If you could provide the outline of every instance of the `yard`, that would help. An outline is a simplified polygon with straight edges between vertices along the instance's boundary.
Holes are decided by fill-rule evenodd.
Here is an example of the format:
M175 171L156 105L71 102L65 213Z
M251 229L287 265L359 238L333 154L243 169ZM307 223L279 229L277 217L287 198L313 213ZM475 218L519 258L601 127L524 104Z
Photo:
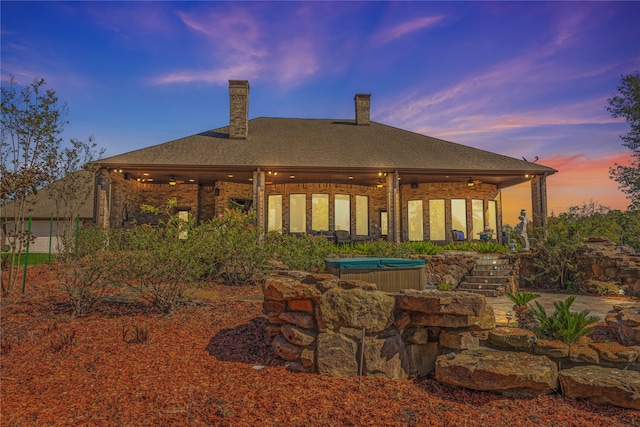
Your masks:
M640 412L609 406L602 406L552 395L531 399L517 399L447 387L430 378L395 381L367 378L334 378L288 372L275 358L270 348L263 344L261 327L263 320L260 287L205 284L193 296L198 303L184 307L171 317L163 316L121 290L113 290L93 314L71 317L66 297L58 287L50 266L29 267L25 295L17 291L1 302L2 339L0 376L1 426L64 425L131 425L298 426L487 426L640 426Z

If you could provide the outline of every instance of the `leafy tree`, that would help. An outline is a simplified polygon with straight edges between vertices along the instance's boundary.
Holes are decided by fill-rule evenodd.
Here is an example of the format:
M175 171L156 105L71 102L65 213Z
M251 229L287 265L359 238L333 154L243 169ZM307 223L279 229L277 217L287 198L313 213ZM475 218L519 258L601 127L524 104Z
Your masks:
M23 252L25 245L30 238L25 222L28 196L35 194L39 188L52 182L55 176L59 148L62 140L61 136L66 120L67 108L66 104L60 104L54 90L46 89L44 80L35 80L18 92L18 84L11 76L7 86L1 88L0 150L0 206L2 206L2 217L3 251L8 245L9 253L7 262L9 271L7 279L0 278L3 295L8 296L17 280L19 254Z
M631 202L629 209L637 210L640 209L640 74L637 70L635 74L631 74L621 77L621 82L617 89L618 93L612 95L608 100L608 105L607 110L611 113L614 118L624 117L630 126L630 131L625 135L620 136L624 146L630 149L632 158L630 166L615 164L610 170L610 177L619 183L619 187L627 196Z

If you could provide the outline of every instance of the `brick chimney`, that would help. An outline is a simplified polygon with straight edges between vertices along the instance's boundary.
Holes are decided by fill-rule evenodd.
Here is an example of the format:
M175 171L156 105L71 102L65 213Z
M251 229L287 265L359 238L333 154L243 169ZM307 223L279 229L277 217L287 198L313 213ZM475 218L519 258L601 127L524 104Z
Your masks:
M355 102L356 122L357 125L370 125L370 94L356 94L354 98Z
M229 139L247 139L248 133L248 116L249 94L249 84L247 80L229 80L230 112Z

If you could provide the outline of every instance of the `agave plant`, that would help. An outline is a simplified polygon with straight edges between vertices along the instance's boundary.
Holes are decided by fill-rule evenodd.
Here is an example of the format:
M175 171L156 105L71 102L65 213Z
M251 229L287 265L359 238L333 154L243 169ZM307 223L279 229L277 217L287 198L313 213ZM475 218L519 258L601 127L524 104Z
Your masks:
M514 293L507 293L506 296L514 303L513 310L515 313L517 323L520 328L530 330L534 330L536 326L535 320L527 304L531 301L541 296L540 295L528 292L516 292Z

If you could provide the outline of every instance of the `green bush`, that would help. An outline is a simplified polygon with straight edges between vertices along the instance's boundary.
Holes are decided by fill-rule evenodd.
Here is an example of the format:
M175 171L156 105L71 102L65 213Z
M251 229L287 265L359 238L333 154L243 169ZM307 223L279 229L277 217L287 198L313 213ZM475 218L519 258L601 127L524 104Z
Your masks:
M116 230L111 248L120 261L116 276L122 282L134 290L154 307L166 314L172 314L180 307L189 302L188 293L190 285L202 274L204 268L199 255L199 241L190 236L194 229L192 220L182 220L176 216L171 216L168 222L157 227L146 225L136 225L129 229Z
M334 244L322 236L313 236L305 234L297 235L289 235L274 231L266 233L264 241L268 253L276 260L286 265L293 270L301 270L311 272L320 272L324 271L325 265L325 258L334 250Z
M553 315L549 316L542 305L537 301L535 301L537 307L531 307L531 313L538 322L538 326L536 330L537 337L548 339L559 339L570 345L576 342L581 337L593 332L594 328L588 326L600 320L597 316L589 316L589 311L585 310L578 312L571 312L570 308L576 297L575 295L571 295L563 302L554 302L555 311Z
M269 262L272 258L268 245L264 243L264 232L255 226L255 214L246 214L238 210L227 210L222 214L199 226L193 232L193 245L198 248L196 256L206 268L205 273L210 276L220 278L229 285L238 285L255 284L262 276L263 272L268 270Z
M472 246L474 251L481 253L506 253L509 251L508 247L501 244L497 242L475 242Z
M539 298L540 295L528 292L517 292L513 293L506 293L506 295L515 305L519 307L524 306L534 299Z
M72 308L72 315L90 313L102 298L107 287L113 283L113 278L116 267L117 259L108 249L109 231L101 227L87 227L79 230L78 237L66 237L71 241L64 241L57 256L56 271L57 282L68 297Z
M436 244L431 241L409 241L403 243L409 253L413 254L434 255L438 253L443 251L443 247Z

